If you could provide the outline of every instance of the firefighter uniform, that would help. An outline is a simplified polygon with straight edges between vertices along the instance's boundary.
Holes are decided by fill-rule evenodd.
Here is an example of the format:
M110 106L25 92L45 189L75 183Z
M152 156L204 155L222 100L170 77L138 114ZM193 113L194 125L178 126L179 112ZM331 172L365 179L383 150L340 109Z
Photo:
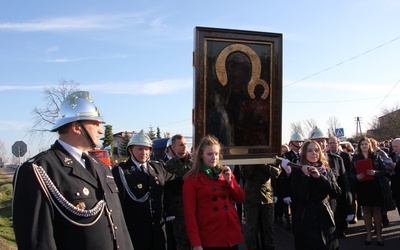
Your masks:
M163 200L164 186L166 181L171 181L175 179L175 175L167 172L164 168L161 162L150 160L146 162L148 173L143 173L134 161L130 158L129 160L115 168L112 171L120 191L120 198L124 212L126 223L134 245L135 249L139 250L148 249L161 250L166 248L166 242L163 212Z
M97 180L57 141L51 149L41 153L23 164L17 171L14 176L13 221L17 244L19 249L38 249L42 250L51 249L102 249L106 250L115 249L133 249L132 245L124 219L118 195L118 190L110 171L98 158L92 158L97 174Z

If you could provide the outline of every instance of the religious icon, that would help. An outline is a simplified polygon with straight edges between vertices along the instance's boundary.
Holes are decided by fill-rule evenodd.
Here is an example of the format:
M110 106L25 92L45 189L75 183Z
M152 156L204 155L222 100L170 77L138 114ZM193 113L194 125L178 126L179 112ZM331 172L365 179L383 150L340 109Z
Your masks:
M280 151L281 141L282 81L282 34L207 28L196 27L195 79L195 98L194 119L195 143L208 133L217 137L224 147L224 157L231 158L265 157L277 155Z

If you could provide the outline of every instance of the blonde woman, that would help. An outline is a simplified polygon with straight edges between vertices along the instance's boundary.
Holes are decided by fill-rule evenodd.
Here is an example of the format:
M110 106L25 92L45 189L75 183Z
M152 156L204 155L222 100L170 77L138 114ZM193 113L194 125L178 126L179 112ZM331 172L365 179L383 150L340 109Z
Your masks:
M245 197L244 192L236 181L231 169L227 166L221 166L219 162L221 146L217 139L212 136L205 136L198 145L196 151L193 165L184 178L183 192L184 214L186 226L186 230L193 250L211 249L238 249L238 245L243 241L241 226L234 202L239 203L243 203Z

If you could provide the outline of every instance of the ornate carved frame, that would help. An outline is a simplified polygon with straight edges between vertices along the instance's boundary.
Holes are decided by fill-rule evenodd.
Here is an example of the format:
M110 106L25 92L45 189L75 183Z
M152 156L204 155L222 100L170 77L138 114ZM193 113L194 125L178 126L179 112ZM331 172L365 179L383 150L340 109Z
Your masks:
M211 28L195 27L194 79L193 140L195 148L202 137L208 134L214 134L223 145L223 155L225 159L237 159L274 157L280 154L281 146L282 92L282 34Z

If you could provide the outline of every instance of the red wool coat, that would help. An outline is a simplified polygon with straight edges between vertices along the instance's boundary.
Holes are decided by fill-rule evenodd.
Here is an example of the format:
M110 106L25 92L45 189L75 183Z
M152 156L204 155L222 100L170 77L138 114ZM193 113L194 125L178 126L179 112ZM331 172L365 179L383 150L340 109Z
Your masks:
M212 179L204 173L199 173L184 180L183 191L184 213L187 233L192 246L215 247L224 247L237 245L243 241L241 225L234 202L239 203L243 203L245 198L244 192L237 182L232 174L232 180L230 186L221 175L217 181Z

